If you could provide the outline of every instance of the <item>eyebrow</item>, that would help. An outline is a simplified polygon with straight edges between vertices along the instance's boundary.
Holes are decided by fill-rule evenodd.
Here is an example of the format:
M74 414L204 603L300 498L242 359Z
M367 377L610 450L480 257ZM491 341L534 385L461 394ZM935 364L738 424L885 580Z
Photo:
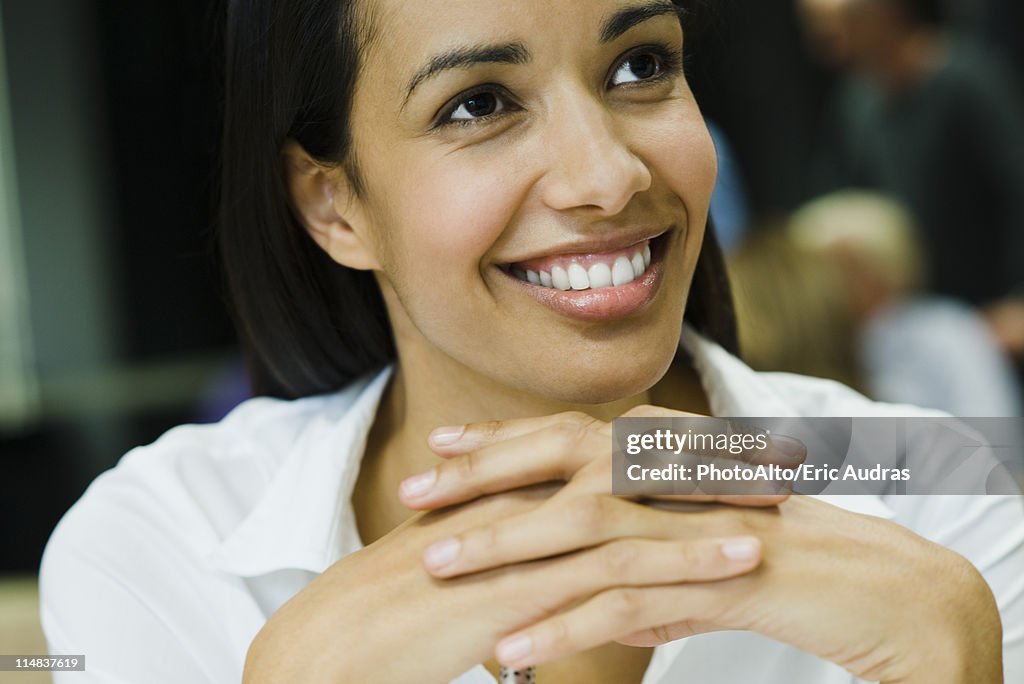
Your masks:
M524 64L530 60L530 53L520 41L503 44L483 45L456 48L435 56L411 78L402 107L416 88L424 81L444 71L452 69L466 68L485 63ZM655 1L623 8L615 12L602 23L599 35L599 43L604 44L614 41L635 26L653 18L673 13L681 18L686 11L669 0L655 0Z
M605 44L613 41L635 26L653 18L668 14L673 14L682 18L687 11L682 7L678 6L669 0L661 0L621 9L608 18L602 25L599 42Z

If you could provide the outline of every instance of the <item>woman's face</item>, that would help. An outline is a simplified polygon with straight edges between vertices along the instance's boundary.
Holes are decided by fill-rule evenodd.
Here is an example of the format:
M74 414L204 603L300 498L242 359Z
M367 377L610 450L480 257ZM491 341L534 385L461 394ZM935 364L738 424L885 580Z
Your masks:
M363 0L374 36L366 46L353 106L353 142L367 190L360 202L366 240L373 250L402 361L476 376L519 392L572 403L605 403L647 390L666 372L675 352L689 286L700 248L717 167L711 140L680 66L684 34L669 0L549 0L542 2Z

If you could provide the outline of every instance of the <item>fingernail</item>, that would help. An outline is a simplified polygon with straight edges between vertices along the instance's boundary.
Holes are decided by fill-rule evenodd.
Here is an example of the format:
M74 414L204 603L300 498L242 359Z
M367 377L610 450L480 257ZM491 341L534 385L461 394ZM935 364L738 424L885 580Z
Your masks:
M519 635L503 641L498 644L496 648L496 653L498 660L504 663L509 663L521 660L530 654L532 650L532 640L529 636L523 635Z
M802 442L789 436L773 434L770 438L772 445L781 453L794 459L803 459L806 455L806 447Z
M430 443L436 446L447 446L453 444L459 440L465 431L465 426L450 426L438 428L431 432L429 439Z
M749 561L754 559L758 556L760 544L756 538L737 538L722 542L720 546L721 553L728 559L735 561Z
M457 539L451 538L434 543L427 547L424 552L423 557L425 564L430 568L435 569L439 569L449 564L456 559L460 551L461 544Z
M407 498L413 499L421 497L428 493L434 485L437 479L437 472L435 467L425 472L406 478L400 485L400 492Z

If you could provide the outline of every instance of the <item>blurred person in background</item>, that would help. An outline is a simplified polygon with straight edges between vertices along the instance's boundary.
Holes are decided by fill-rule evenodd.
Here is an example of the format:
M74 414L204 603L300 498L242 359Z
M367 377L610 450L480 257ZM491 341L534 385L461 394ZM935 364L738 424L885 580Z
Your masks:
M836 94L830 131L811 185L821 191L853 186L875 188L904 202L920 228L932 290L985 308L997 340L1019 361L1024 355L1024 301L1020 287L1024 277L1024 113L1016 86L1001 63L973 43L955 38L946 28L941 0L798 0L812 52L827 65L848 72L848 78Z
M823 260L796 248L787 233L785 219L756 226L729 257L728 266L734 295L740 341L745 360L757 370L790 372L836 380L867 394L856 355L854 322L845 303L844 283L840 275Z
M877 400L933 407L958 416L1021 416L1021 394L1009 360L1005 357L982 317L972 308L953 298L924 294L926 280L919 243L911 216L900 204L884 196L862 191L842 191L810 202L794 214L788 232L794 247L820 262L822 271L837 273L841 279L842 305L856 331L856 355L866 391Z
M804 29L804 36L809 52L826 67L837 70L842 70L849 66L850 58L850 50L848 32L844 22L844 7L850 0L797 0L797 12Z

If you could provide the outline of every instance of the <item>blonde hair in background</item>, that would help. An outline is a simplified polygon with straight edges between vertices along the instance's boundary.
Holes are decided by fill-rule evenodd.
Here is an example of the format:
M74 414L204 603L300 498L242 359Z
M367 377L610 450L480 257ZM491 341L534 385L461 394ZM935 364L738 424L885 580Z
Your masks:
M854 387L861 386L855 355L855 323L844 292L844 277L817 255L795 245L788 233L786 224L779 222L754 230L729 261L729 271L732 281L741 347L745 361L755 369L767 371L785 371L834 379Z
M870 269L870 276L886 283L893 290L904 294L918 291L925 286L925 276L920 246L913 220L908 212L899 202L879 193L853 189L835 192L807 203L792 216L789 227L790 237L797 248L825 256L843 254L857 259L860 269Z

